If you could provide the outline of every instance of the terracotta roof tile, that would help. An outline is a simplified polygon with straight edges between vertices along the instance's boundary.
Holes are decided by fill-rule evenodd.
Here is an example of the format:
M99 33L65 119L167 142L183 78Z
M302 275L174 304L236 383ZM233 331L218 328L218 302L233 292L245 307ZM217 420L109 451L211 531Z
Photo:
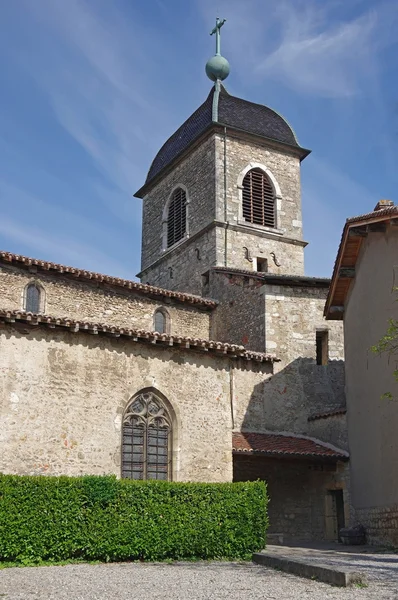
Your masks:
M220 266L210 267L210 271L222 272L245 276L248 276L263 280L267 283L277 285L282 285L298 287L298 286L305 287L313 287L315 286L323 288L328 288L331 280L328 278L313 277L301 275L290 275L274 274L266 272L227 267Z
M109 284L118 287L129 289L140 294L151 296L158 296L172 298L178 301L193 304L211 309L217 306L216 301L189 294L164 289L136 282L76 268L42 260L23 256L4 251L0 251L0 261L11 263L15 263L27 267L34 266L40 269L61 274L71 275L82 280L94 281L97 283Z
M246 350L243 346L210 340L158 333L153 331L131 329L129 326L123 327L108 324L88 322L65 317L61 318L47 315L37 314L16 310L0 309L0 322L18 322L33 326L40 326L52 328L58 327L68 330L73 333L99 334L116 337L124 337L136 342L156 344L160 347L167 348L171 346L176 346L181 348L207 352L219 355L223 354L235 358L242 358L248 360L260 362L275 362L279 360L273 355Z
M342 415L346 414L347 411L346 408L338 408L340 409L336 409L319 413L312 415L308 417L308 421L312 421L316 420L323 419L330 417Z
M240 453L258 454L272 456L316 457L346 460L349 455L344 451L340 451L333 449L319 441L315 441L310 439L275 433L261 433L237 432L233 434L233 451Z
M382 209L361 215L349 218L346 221L348 224L370 219L374 217L394 216L398 214L398 206L394 205L393 206L389 206L383 209Z
M343 258L348 237L348 233L351 227L355 227L369 225L379 222L387 221L391 218L398 218L398 205L393 205L383 209L377 210L361 215L353 217L347 219L343 229L334 265L328 296L325 304L324 315L326 318L330 318L330 308L333 303L334 296L336 285L339 279L339 270Z

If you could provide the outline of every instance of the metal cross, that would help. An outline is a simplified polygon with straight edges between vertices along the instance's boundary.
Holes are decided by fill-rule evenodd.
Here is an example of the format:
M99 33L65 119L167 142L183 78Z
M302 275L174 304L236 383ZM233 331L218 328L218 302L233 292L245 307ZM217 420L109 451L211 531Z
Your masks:
M216 25L212 31L211 30L210 35L216 34L216 54L220 56L220 29L224 24L227 20L225 19L220 20L217 16L216 21Z

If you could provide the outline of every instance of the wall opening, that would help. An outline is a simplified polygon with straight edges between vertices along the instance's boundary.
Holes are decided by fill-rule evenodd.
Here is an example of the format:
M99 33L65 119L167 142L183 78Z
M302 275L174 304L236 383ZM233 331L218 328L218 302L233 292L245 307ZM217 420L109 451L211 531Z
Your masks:
M39 283L35 282L30 282L25 286L23 294L23 308L26 312L37 313L44 313L45 296L45 292L43 287Z
M210 275L209 271L201 275L202 283L202 295L204 296L208 294L209 293L210 279Z
M327 365L329 357L328 340L328 330L316 330L316 365Z
M326 538L330 540L341 542L340 534L340 530L345 527L344 498L344 493L342 489L337 489L333 490L328 490L326 498Z
M187 217L186 208L186 191L180 187L174 191L168 207L167 226L167 249L185 237L186 231L186 221Z
M273 186L267 174L258 168L253 168L245 176L242 184L243 188L242 195L242 212L244 220L251 223L272 228L276 227L275 208L275 194Z
M165 308L160 308L155 311L154 316L154 331L163 334L163 333L170 334L170 316L168 312Z
M257 271L267 273L268 271L268 260L265 258L261 257L257 257Z

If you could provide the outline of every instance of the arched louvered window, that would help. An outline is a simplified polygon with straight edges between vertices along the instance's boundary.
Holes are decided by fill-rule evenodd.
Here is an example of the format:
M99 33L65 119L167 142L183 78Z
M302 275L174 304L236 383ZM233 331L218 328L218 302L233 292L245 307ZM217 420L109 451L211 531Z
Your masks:
M275 203L275 192L270 180L266 174L260 169L256 168L249 171L245 176L243 180L243 217L245 221L255 224L274 228L276 226Z
M159 333L169 333L170 327L170 317L168 312L165 308L160 308L155 311L154 316L154 330Z
M153 391L146 391L138 394L129 405L125 413L123 421L122 458L122 477L141 480L148 479L167 480L171 479L172 443L172 423L170 415L162 400Z
M24 308L26 312L39 313L41 310L42 301L41 303L42 289L38 284L34 283L29 283L25 289L25 297Z
M179 187L174 191L169 204L167 219L167 247L170 247L176 243L184 237L186 232L186 194L185 190Z

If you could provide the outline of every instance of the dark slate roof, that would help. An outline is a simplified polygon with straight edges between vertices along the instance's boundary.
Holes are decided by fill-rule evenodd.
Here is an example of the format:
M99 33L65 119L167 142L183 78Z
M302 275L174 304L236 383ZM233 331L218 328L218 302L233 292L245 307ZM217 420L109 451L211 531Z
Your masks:
M273 110L265 106L247 101L230 95L222 85L218 103L218 119L217 124L226 126L269 139L300 149L303 158L310 152L299 145L293 130L283 117ZM154 159L148 173L145 184L147 184L156 176L193 142L213 124L212 115L213 96L215 91L213 87L204 103L195 111L163 145Z
M177 130L165 143L158 152L153 161L149 170L145 183L147 183L152 179L166 166L193 142L199 135L203 133L212 122L212 104L214 91L214 87L205 101Z
M222 125L226 125L247 132L278 141L291 146L299 147L297 139L293 130L283 117L273 110L266 106L251 102L229 95L225 88L221 91L218 112L218 120Z

